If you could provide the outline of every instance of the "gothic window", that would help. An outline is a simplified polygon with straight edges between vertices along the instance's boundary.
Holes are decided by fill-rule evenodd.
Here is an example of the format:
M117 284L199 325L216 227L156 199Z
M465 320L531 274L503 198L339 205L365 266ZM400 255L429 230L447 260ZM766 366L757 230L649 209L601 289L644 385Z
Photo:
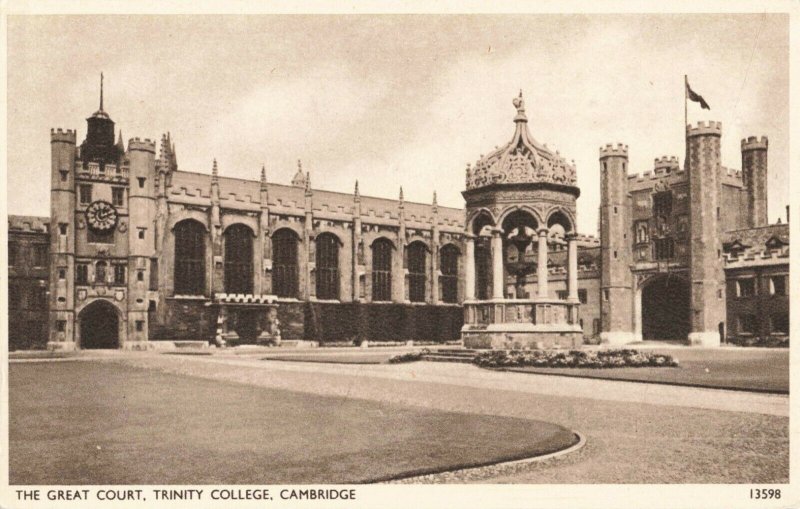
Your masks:
M149 291L158 291L158 258L150 258L150 272Z
M112 205L119 207L123 206L124 200L124 187L112 187Z
M47 287L38 286L33 288L31 308L36 309L47 309Z
M755 278L737 279L737 297L751 297L756 295L756 291Z
M441 278L442 296L442 300L446 303L457 303L458 262L459 252L455 245L449 244L441 248L440 257L440 269L442 274Z
M126 281L126 267L120 264L116 264L114 267L114 284L119 285L124 285Z
M588 300L587 290L585 289L580 289L578 290L578 294L579 302L582 304L587 304Z
M647 221L640 221L636 223L635 232L635 238L637 244L645 243L649 243L649 226Z
M107 263L103 261L98 261L95 265L95 284L104 284L106 281L106 275Z
M489 296L490 273L491 263L490 240L485 237L480 237L475 240L475 278L476 284L475 295L478 300L488 300Z
M273 293L279 297L287 297L296 298L298 294L299 283L298 282L298 239L296 234L292 230L286 229L276 231L272 238L273 276Z
M780 275L778 276L770 276L770 295L787 295L786 286L786 275Z
M665 237L668 233L668 224L667 217L662 215L656 218L656 230L655 235L659 237Z
M19 258L18 253L19 255L19 244L16 242L8 242L8 266L12 266L16 265Z
M425 302L426 292L426 272L427 250L426 246L420 242L412 242L408 248L408 262L409 284L409 298L411 302Z
M79 196L81 204L88 204L92 202L92 184L83 184L79 186Z
M673 199L671 191L663 191L653 194L653 211L655 216L667 216L671 215L672 209L672 203Z
M253 231L244 224L234 224L226 229L224 235L224 254L225 258L224 287L226 293L239 294L252 294L253 290Z
M206 232L204 226L195 220L185 220L178 223L174 228L175 251L174 256L174 291L176 295L203 295L205 286L205 236Z
M83 263L79 264L76 264L76 284L81 285L88 285L88 265Z
M43 267L47 266L48 262L48 245L44 244L33 244L33 265L36 267Z
M339 243L337 238L333 234L326 233L318 236L316 240L316 295L318 299L335 300L339 299L339 270L338 266L339 260Z
M674 243L673 239L669 238L665 238L661 239L655 239L655 260L666 260L670 259L674 257Z
M372 301L391 301L392 275L392 253L393 247L391 243L388 239L381 238L375 241L372 246Z

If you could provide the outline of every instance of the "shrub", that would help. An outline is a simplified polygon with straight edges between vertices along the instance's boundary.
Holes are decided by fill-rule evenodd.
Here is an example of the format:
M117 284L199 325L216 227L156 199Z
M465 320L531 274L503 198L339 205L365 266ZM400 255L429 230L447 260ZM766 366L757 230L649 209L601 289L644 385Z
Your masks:
M534 350L522 351L497 350L479 353L472 362L482 367L520 367L524 366L537 367L578 368L650 367L673 367L678 365L678 361L671 356L628 349L617 350L597 350L587 351L581 350L559 351Z
M418 361L422 359L423 355L429 353L429 349L423 349L419 351L409 352L392 356L388 359L388 363L392 364L410 362Z
M764 337L756 336L736 336L727 338L727 343L738 346L755 347L764 347L771 348L782 347L789 347L789 335L772 335Z

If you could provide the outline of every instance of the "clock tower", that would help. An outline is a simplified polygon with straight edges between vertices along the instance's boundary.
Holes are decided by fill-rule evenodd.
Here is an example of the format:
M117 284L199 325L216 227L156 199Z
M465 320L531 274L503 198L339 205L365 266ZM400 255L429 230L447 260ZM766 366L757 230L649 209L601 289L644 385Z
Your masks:
M102 76L101 74L100 107L87 120L86 139L77 147L75 130L51 132L52 165L51 176L51 256L50 338L49 347L53 349L144 348L148 337L147 316L151 283L149 273L154 256L155 180L155 143L149 140L131 139L126 150L121 133L115 143L115 123L104 109Z

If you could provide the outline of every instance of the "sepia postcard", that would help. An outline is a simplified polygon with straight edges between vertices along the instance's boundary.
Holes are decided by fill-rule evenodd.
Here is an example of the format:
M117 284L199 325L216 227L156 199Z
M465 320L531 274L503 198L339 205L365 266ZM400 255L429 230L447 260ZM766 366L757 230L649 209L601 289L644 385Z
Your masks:
M603 3L315 3L4 3L5 133L2 281L0 508L158 507L517 508L531 507L776 508L800 506L790 409L790 376L797 366L789 338L798 331L790 242L797 232L798 102L798 2L684 2L669 7L623 1Z

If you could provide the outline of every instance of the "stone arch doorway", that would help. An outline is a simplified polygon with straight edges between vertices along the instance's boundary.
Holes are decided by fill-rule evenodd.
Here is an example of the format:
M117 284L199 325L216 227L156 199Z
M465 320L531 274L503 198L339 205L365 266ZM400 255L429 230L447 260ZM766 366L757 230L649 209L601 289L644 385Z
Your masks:
M664 275L654 277L647 281L641 291L642 321L642 339L649 340L686 340L690 331L690 289L688 281L681 277Z
M81 349L115 349L120 347L119 328L119 316L114 304L101 300L90 304L78 314L80 334L79 345Z

